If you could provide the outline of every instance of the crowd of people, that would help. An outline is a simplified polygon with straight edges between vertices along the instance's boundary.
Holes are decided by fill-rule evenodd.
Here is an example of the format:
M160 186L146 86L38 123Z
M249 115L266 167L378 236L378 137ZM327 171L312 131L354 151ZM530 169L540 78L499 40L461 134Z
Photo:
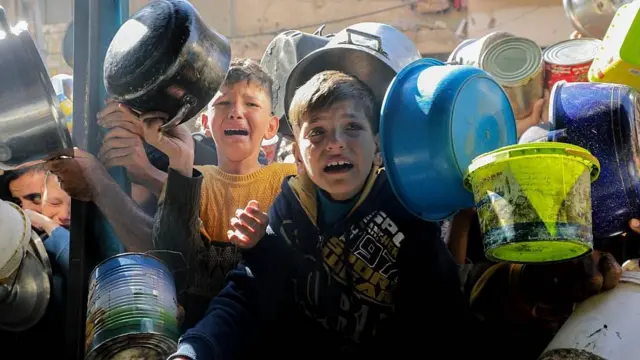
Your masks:
M3 174L4 198L18 203L45 239L45 245L54 264L54 306L63 306L69 263L70 198L94 202L108 220L127 252L155 251L174 273L180 306L184 310L183 335L172 359L185 360L245 358L263 356L319 358L357 356L372 358L417 357L520 359L536 359L580 301L616 286L621 276L620 264L627 259L616 253L618 242L603 242L590 256L556 265L526 265L490 262L485 258L475 209L465 209L446 222L429 222L419 219L402 206L390 186L381 160L379 142L379 107L370 88L354 76L337 71L322 71L297 88L286 115L294 137L288 138L279 133L279 117L274 114L273 79L254 59L233 59L225 81L199 120L202 131L193 134L184 124L168 131L160 131L168 116L155 112L141 114L121 103L108 99L95 121L107 131L97 155L76 148L74 157ZM517 120L518 135L546 120L546 97L537 101L529 118ZM126 194L107 172L109 168L123 166L132 184L131 195ZM640 221L629 218L631 231L640 232Z

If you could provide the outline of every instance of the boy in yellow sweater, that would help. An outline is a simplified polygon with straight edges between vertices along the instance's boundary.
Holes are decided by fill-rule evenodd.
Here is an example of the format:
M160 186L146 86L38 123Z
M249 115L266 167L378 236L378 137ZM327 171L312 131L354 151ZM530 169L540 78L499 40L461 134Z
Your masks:
M165 133L158 130L166 116L158 113L150 113L140 116L145 125L145 140L168 156L170 164L167 180L154 221L153 240L155 249L180 253L188 265L188 274L182 278L178 273L176 279L178 287L186 287L186 294L179 299L186 311L185 327L189 327L201 318L210 299L223 287L225 275L240 261L240 248L252 247L262 236L262 224L268 221L266 212L279 192L284 178L297 172L295 165L276 163L263 167L258 161L262 140L271 138L277 134L279 122L272 112L272 79L257 62L247 59L235 59L232 63L224 84L213 99L213 113L209 120L209 127L218 150L218 166L193 167L193 141L189 130L182 125ZM174 263L174 270L179 270Z

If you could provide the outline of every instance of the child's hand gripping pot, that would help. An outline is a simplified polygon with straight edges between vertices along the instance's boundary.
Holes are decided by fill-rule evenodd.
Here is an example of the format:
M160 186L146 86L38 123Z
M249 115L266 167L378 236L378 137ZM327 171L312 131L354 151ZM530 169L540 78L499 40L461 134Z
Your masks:
M228 230L227 235L231 243L232 243L243 249L249 249L255 246L264 235L269 222L268 215L259 209L259 204L256 200L251 200L244 209L237 209L235 215L231 220L231 225L233 230Z

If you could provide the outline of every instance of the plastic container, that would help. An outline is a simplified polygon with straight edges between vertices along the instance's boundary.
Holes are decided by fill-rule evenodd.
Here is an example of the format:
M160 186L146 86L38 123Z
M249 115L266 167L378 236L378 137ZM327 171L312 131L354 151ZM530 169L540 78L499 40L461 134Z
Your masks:
M479 68L462 65L445 65L436 59L420 59L405 67L394 79L388 89L381 110L380 140L383 160L392 188L403 205L416 216L428 220L443 220L461 209L474 206L473 195L464 187L463 174L473 158L507 145L515 144L517 140L515 120L507 96L499 84L488 74Z
M589 70L589 81L593 82L622 84L630 86L640 91L640 52L638 52L638 45L640 42L640 1L635 1L624 5L619 8L616 13L603 40L602 45Z
M521 263L542 263L555 262L577 258L590 252L594 244L591 228L591 182L599 176L599 161L586 150L570 144L554 143L531 143L506 147L477 157L469 167L466 183L473 192L482 232L486 257L491 260Z
M638 332L638 325L640 318L640 272L636 271L624 271L617 287L611 290L589 298L578 306L547 347L539 360L579 359L592 360L617 360L636 359L640 357L640 346Z

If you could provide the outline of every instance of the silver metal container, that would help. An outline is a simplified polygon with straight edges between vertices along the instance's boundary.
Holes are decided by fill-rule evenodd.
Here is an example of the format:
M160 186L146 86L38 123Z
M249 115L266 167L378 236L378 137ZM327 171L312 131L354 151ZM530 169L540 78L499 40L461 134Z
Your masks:
M284 103L287 113L296 90L315 75L325 70L336 70L356 77L370 87L379 106L384 98L387 88L397 73L407 65L421 57L416 45L401 31L389 25L378 23L360 23L348 27L339 32L331 39L327 45L311 53L301 60L293 69L287 80Z
M477 67L481 67L480 60L482 56L493 44L502 39L516 36L510 33L502 31L497 31L488 34L478 39L469 39L465 40L458 45L450 55L447 62L463 65L468 65Z
M586 37L591 37L599 39L603 39L616 12L622 5L632 2L631 0L563 0L563 4L566 16L571 22L575 30L576 30Z
M493 76L504 89L507 94L517 120L526 118L533 112L533 106L537 100L543 97L544 85L544 64L541 49L536 43L529 39L517 37L507 37L496 42L484 52L480 61L481 68Z
M0 169L9 170L47 160L54 157L65 156L72 156L73 152L71 138L48 74L37 49L28 31L25 22L13 27L9 25L5 11L0 6L0 70L0 149Z

